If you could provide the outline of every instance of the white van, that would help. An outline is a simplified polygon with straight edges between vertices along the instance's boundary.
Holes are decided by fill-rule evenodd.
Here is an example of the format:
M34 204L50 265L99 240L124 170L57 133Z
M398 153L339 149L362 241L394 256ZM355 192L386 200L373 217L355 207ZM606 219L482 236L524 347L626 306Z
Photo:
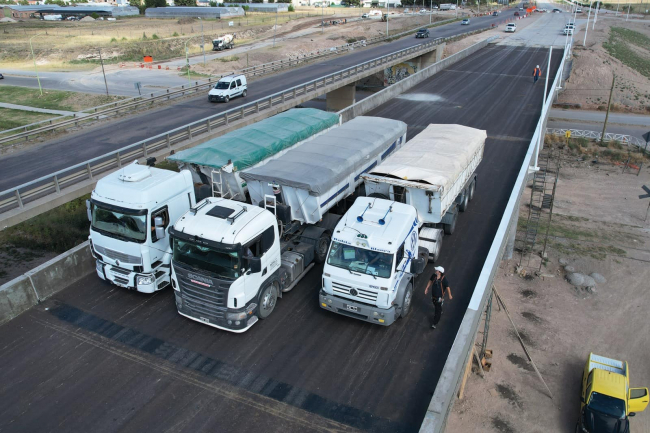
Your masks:
M222 77L210 91L208 99L211 102L220 101L227 102L234 97L239 96L245 97L247 93L247 85L246 76L239 74L241 75L233 75Z

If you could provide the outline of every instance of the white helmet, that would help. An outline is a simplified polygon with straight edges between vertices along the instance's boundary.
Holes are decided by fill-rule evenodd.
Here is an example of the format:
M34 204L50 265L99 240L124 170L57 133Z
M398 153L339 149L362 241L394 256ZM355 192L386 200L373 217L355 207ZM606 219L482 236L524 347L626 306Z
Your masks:
M536 68L540 68L539 64L538 66L537 64Z
M436 271L438 271L444 274L444 268L442 266L438 266L433 269Z

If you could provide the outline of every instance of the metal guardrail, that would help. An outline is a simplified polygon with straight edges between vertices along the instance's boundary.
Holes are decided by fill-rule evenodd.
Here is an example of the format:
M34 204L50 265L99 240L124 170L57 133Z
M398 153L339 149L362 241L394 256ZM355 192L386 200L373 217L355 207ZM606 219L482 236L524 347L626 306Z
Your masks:
M441 433L445 430L447 419L460 386L467 363L474 350L475 339L487 301L491 294L493 283L509 238L517 224L520 200L527 184L531 166L536 166L537 147L543 143L543 125L549 113L553 98L562 79L560 72L564 67L569 49L567 45L553 83L536 128L496 233L473 292L473 294L445 364L420 430L421 433Z
M355 76L362 76L367 71L382 65L387 65L395 60L425 52L431 51L431 48L451 38L438 38L431 41L398 51L325 76L209 117L191 123L94 158L67 168L44 176L16 187L0 192L0 215L17 208L23 208L28 203L47 195L60 194L64 189L82 181L91 180L95 176L108 170L119 168L125 163L161 150L171 150L171 146L201 134L210 133L214 129L228 125L232 122L240 120L288 101L311 93L315 93L328 85Z
M580 138L582 137L592 139L600 140L602 136L602 132L583 130L570 129L552 128L546 128L546 134L554 134L560 136L564 136L567 130L571 132L571 138ZM635 146L640 149L645 147L646 143L642 139L629 135L623 134L605 133L604 142L618 141L622 144Z

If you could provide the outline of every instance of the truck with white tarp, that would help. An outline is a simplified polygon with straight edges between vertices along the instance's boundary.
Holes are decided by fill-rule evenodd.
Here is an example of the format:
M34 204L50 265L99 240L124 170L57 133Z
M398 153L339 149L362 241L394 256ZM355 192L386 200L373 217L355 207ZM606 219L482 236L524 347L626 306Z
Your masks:
M485 131L458 125L429 125L426 129L410 140L385 161L362 175L367 196L358 198L335 228L330 249L323 271L322 286L319 296L320 306L328 311L387 326L409 312L413 292L413 278L423 270L429 260L437 260L442 245L443 233L452 234L455 228L458 212L466 210L476 188L476 170L482 158L487 135Z
M292 109L228 133L191 148L178 152L166 159L176 162L180 169L190 169L195 183L209 185L210 194L201 194L202 198L209 195L242 201L246 201L246 184L240 177L241 170L266 164L269 161L282 155L289 149L311 139L328 130L339 125L339 115L311 108Z
M344 204L347 197L355 195L362 184L361 176L383 161L406 141L406 124L400 121L370 117L359 117L291 149L265 164L240 171L241 179L247 182L252 204L221 198L208 198L182 216L170 231L173 246L172 281L178 310L181 315L214 327L234 332L244 332L260 319L268 318L282 293L291 290L314 265L325 260L333 230L341 216L328 211L339 203Z

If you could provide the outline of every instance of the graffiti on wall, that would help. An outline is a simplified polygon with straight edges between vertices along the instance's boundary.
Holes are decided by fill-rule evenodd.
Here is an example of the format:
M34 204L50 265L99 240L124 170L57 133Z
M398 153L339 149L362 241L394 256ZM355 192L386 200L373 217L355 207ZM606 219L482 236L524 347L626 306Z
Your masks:
M400 81L417 72L418 68L417 63L407 61L392 66L384 70L384 86L388 86Z

